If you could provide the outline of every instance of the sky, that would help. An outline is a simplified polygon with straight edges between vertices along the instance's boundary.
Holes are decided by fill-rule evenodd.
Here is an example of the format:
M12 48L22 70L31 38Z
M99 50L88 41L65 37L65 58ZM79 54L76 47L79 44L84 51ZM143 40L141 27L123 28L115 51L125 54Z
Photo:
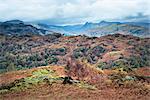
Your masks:
M62 25L63 24L73 24L89 22L95 22L103 20L108 20L108 21L124 19L125 18L132 18L145 17L150 16L150 9L148 5L150 5L150 0L0 0L0 21L12 20L17 19L29 22L46 22L50 24Z

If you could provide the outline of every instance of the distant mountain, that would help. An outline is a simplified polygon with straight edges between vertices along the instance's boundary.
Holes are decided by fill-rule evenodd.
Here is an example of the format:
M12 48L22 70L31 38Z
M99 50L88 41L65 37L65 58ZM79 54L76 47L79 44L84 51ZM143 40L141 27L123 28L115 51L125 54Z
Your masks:
M20 20L9 20L11 21L6 21L3 23L12 24L24 24L24 22Z
M53 31L49 31L44 29L37 28L29 24L24 23L23 21L17 20L9 20L11 21L1 22L0 25L0 34L8 34L6 35L15 34L19 35L30 34L40 34L41 35L46 34L50 32L51 32Z
M81 35L83 34L89 36L102 36L104 35L117 33L130 34L138 36L149 36L149 33L150 23L140 22L112 22L102 21L98 23L86 22L85 24L75 25L59 26L43 24L38 24L37 26L40 28L54 31L69 35Z
M107 26L102 27L98 27L91 29L88 30L84 33L87 34L90 36L103 36L109 34L119 33L124 34L131 34L137 36L144 37L148 37L150 36L149 31L149 29L148 28L136 25L122 23L122 24L113 23L115 24L111 24Z
M45 35L55 33L60 33L66 35L64 36L77 35L78 35L97 36L95 37L103 36L109 34L119 33L126 34L131 34L136 36L145 37L150 37L149 29L150 27L150 23L140 22L112 22L102 21L98 23L87 22L84 24L70 25L64 26L60 26L52 25L41 23L28 23L18 20L10 20L12 21L1 22L0 25L0 34L16 34L20 35L29 34L34 34Z
M126 22L126 24L133 25L135 25L143 27L150 28L150 23L142 22Z

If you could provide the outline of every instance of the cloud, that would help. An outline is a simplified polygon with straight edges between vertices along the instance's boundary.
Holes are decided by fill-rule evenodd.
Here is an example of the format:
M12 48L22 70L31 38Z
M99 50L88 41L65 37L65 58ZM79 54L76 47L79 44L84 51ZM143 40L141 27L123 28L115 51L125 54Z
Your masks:
M149 17L150 11L148 4L149 5L150 5L150 1L148 0L0 0L0 17L1 21L3 21L13 19L18 19L26 21L46 20L52 21L55 25L55 23L60 24L64 24L68 23L70 24L77 23L81 23L87 21L94 21L107 20L118 19L129 16L135 16L139 13L141 13L144 15L148 15Z

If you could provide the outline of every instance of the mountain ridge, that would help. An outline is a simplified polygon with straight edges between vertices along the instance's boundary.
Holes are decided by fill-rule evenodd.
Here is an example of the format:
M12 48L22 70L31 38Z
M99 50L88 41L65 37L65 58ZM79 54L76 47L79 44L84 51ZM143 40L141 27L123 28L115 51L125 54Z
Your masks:
M115 30L112 29L114 28L108 28L110 29L107 28L112 26L115 28L120 27L120 32L125 31L119 26L126 25L125 27L129 27L124 30L129 34L136 35L137 37L139 33L140 35L138 36L148 36L149 38L149 30L150 26L149 28L150 23L134 22L112 22L102 21L98 23L86 22L85 24L75 25L59 26L47 25L48 30L49 29L52 30L54 29L54 31L62 33L66 34L65 33L72 35L70 34L74 35L72 34L77 35L81 35L79 34L84 35L82 34L89 36L101 36L100 34L106 35L111 33L108 31L112 31L112 33L119 33L119 31ZM98 32L97 35L90 35L93 33L89 31L91 31L95 29L95 28L99 28L101 29L102 31L101 31ZM141 29L141 32L138 33L134 32L129 32L133 30L132 28L132 30L128 30L129 28L130 26L131 28L134 27L134 29L139 30ZM107 32L106 30L103 30L102 29L102 28L106 28L108 29ZM103 33L102 30L103 31L106 31L106 32Z
M41 29L33 26L33 25L26 23L20 20L12 20L8 21L2 22L0 24L0 34L4 34L9 35L13 34L16 35L24 35L29 34L33 35L36 34L43 35L47 33L47 32L52 33L52 31L49 31L45 29Z
M24 22L20 20L12 20L8 21L2 22L0 24L0 33L3 34L20 34L18 35L25 34L29 34L27 33L43 35L55 33L59 33L63 34L67 36L76 35L85 35L93 37L95 36L97 37L106 35L111 34L118 33L129 34L141 37L150 37L149 33L150 23L134 22L110 22L104 21L104 20L97 23L87 22L83 24L72 25L60 26L55 25L51 25L40 23L30 23Z

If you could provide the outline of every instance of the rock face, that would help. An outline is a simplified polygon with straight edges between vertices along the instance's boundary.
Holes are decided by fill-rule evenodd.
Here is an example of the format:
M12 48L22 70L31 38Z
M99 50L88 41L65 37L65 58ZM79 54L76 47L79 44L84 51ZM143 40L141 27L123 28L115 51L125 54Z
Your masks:
M45 34L46 32L47 31L43 29L39 29L35 27L34 27L31 25L26 24L22 21L18 20L10 20L12 21L8 21L0 23L0 34L15 35L19 35L34 34Z

